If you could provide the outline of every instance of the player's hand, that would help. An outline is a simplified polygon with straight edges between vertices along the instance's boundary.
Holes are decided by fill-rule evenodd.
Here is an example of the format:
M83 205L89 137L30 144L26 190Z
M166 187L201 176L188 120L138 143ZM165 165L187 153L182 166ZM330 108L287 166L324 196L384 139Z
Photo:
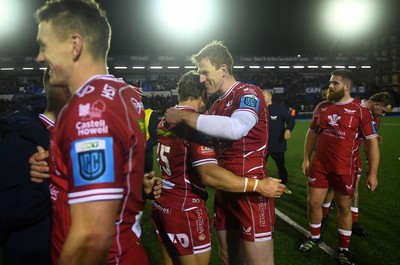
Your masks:
M366 187L369 193L370 192L374 192L378 185L378 179L376 175L374 175L368 174L367 178L366 179Z
M40 146L37 147L38 152L34 153L29 159L30 169L31 181L37 183L42 183L44 179L48 178L50 177L49 172L49 168L47 160L49 156L49 153L45 149Z
M303 160L302 167L302 169L303 175L308 176L310 165L310 161L308 160Z
M152 171L149 173L144 175L143 187L144 197L148 199L157 199L160 197L161 193L162 181L160 178L155 178L155 173L156 172Z
M173 107L171 107L166 111L165 116L165 123L173 125L178 124L182 122L181 113L182 112L178 109Z
M285 140L290 139L291 135L291 131L288 129L286 129L284 133L284 139L287 139Z
M256 190L260 194L265 197L277 198L281 197L282 193L286 186L285 185L280 183L281 179L274 178L270 177L267 177L269 178L259 180L259 183Z

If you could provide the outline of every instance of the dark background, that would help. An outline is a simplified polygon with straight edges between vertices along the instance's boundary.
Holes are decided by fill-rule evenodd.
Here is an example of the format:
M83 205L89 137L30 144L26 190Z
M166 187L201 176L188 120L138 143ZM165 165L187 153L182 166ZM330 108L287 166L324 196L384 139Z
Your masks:
M295 56L299 53L316 52L323 52L329 47L337 45L338 40L325 35L321 28L319 19L321 6L324 2L335 0L212 0L210 6L202 6L202 1L198 0L198 6L191 12L200 12L205 14L214 10L213 4L218 5L218 9L214 17L214 21L200 36L173 36L163 31L162 25L156 23L153 4L160 0L97 0L107 12L113 33L110 55L170 54L184 53L191 54L213 39L223 40L230 49L233 54L248 55L290 55ZM37 27L32 15L35 10L45 2L45 0L4 0L22 2L23 11L20 18L21 26L17 27L9 39L1 40L3 47L0 52L4 55L18 55L31 56L36 55L37 50L36 37ZM366 38L372 38L389 33L400 26L400 0L360 0L377 2L381 8L380 17ZM358 43L364 40L349 40L349 44ZM325 19L330 19L337 14L333 12ZM194 21L191 23L202 23Z

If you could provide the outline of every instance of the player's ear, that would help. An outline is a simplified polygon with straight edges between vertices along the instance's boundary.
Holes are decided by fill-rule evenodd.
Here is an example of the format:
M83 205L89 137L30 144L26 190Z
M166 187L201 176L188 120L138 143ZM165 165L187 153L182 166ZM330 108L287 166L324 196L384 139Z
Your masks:
M72 34L71 33L72 46L73 61L77 61L79 58L83 49L83 40L81 35L76 33Z

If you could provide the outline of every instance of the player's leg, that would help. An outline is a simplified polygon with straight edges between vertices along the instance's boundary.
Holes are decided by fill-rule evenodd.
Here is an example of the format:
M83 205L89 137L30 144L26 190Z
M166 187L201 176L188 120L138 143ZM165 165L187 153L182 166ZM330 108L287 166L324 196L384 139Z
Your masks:
M336 203L337 209L338 226L339 242L339 247L337 252L339 264L353 264L348 253L351 238L352 230L352 217L350 207L351 209L351 195L345 194L335 190L334 198Z
M331 204L333 199L334 193L332 189L330 188L329 188L326 196L322 205L323 216L321 225L323 230L327 225L328 218L331 207Z
M270 240L257 242L243 241L244 251L246 258L246 265L274 265L274 244L273 239Z
M240 234L238 230L216 230L217 237L219 245L219 251L220 257L224 265L241 265L245 264L244 261L244 256L241 244L241 239Z
M170 255L170 251L172 251L172 249L167 247L163 242L159 242L159 243L161 254L163 265L175 265L179 264L176 258L174 263L172 256L176 256L174 255Z
M179 263L176 264L183 265L208 265L210 260L211 252L212 251L208 251L201 253L197 254L189 255L178 256Z
M357 175L354 193L353 193L351 206L352 220L352 230L353 234L361 238L366 238L368 235L366 231L360 226L358 218L359 216L359 194L358 190L359 184L361 177L361 168L360 166L357 172Z
M271 154L271 155L275 162L277 166L279 178L281 179L283 184L287 185L288 179L288 175L287 171L285 167L285 161L284 152L280 152L282 153L275 153ZM285 194L292 194L292 192L286 187L284 191Z
M321 225L323 213L322 212L322 204L327 194L328 188L317 188L308 186L308 206L307 210L310 229L311 237L304 242L304 243L300 245L299 250L302 252L307 252L311 251L314 247L318 245L322 242L321 231Z

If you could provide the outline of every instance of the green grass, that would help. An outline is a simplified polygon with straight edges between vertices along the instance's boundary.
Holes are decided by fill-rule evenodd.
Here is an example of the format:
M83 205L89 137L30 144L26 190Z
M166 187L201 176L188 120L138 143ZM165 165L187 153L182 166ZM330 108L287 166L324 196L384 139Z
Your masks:
M385 142L380 146L381 154L379 173L379 184L377 190L373 193L368 193L364 187L365 175L360 182L360 211L359 218L362 225L367 231L369 235L365 240L353 236L350 248L350 253L355 264L372 265L380 264L391 265L400 264L400 253L396 250L400 243L400 227L398 223L400 219L399 208L400 190L400 145L397 138L400 134L400 118L396 117L382 118L379 132ZM308 222L306 216L307 201L306 196L306 178L301 172L304 138L310 121L297 120L296 126L288 143L288 150L286 154L286 164L289 175L288 187L293 191L292 195L283 197L276 201L276 207L287 216L308 230ZM281 219L277 217L275 228L275 263L291 265L303 264L317 265L321 264L328 265L337 263L321 249L315 249L311 254L302 254L297 250L299 245L305 238L302 234ZM143 240L152 264L156 265L161 264L159 249L154 230L149 217L150 203L148 201L142 224ZM336 221L334 209L331 213L327 229L323 233L326 244L335 249L338 245ZM216 265L222 264L218 256L218 246L214 235L212 255L210 264ZM269 159L267 166L268 171L271 176L277 176L277 171L273 160ZM213 196L213 190L209 189L210 197L207 203L209 207L211 216Z

